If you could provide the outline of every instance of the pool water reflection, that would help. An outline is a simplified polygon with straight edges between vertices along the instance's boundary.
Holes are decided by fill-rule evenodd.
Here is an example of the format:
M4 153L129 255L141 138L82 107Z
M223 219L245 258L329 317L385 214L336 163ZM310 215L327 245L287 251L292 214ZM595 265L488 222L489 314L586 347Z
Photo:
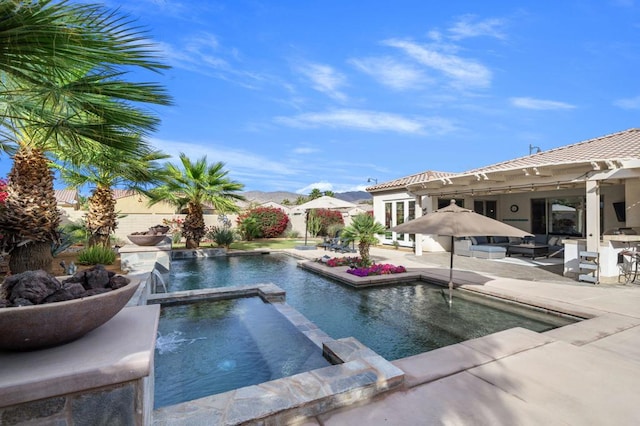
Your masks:
M272 282L286 291L287 303L296 309L334 339L352 336L388 360L393 360L515 327L521 327L540 332L572 323L572 319L543 313L507 303L491 300L484 297L459 294L451 308L447 303L441 287L421 282L398 286L353 289L298 267L296 260L287 255L273 254L269 255L191 259L172 262L169 291L256 284Z

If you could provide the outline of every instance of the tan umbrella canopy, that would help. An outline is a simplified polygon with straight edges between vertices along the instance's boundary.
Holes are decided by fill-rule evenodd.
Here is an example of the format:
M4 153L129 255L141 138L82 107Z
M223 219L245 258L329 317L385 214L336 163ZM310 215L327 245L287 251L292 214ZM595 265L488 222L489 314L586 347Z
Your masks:
M350 202L333 197L329 196L322 196L295 207L294 209L297 210L322 209L333 209L350 208L354 208L358 206Z
M358 206L350 202L333 197L329 196L322 196L295 207L294 210L306 210L305 227L305 249L307 245L308 222L309 214L309 210L316 209L341 209L354 208Z
M454 237L483 236L524 237L532 235L531 234L499 221L476 213L471 210L457 206L455 200L451 200L451 205L402 224L391 228L391 231L402 233L431 234L451 237L450 277L449 282L449 303L451 303L453 283L453 271Z

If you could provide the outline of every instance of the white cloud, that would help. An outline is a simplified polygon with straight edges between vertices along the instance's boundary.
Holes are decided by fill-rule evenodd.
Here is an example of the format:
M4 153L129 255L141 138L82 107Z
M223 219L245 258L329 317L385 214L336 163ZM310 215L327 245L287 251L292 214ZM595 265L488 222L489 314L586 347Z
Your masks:
M398 90L412 89L428 80L423 72L415 67L410 65L401 63L390 57L379 57L381 58L369 57L371 58L352 59L348 61L361 71L369 75L382 84Z
M472 60L466 59L451 53L442 53L436 50L436 46L421 45L417 43L407 40L395 39L388 39L382 43L388 46L397 48L419 63L438 71L453 80L453 85L463 88L467 87L484 88L490 86L492 75L491 71L483 65Z
M613 102L614 105L621 108L626 109L640 109L640 96L638 96L633 98L619 99Z
M295 148L293 151L294 154L298 154L305 155L311 154L319 152L319 150L315 148L307 147L298 147L300 148Z
M506 35L502 32L502 28L504 25L504 21L496 18L483 20L478 21L476 15L464 15L450 28L448 30L450 34L450 38L454 40L460 40L466 38L479 37L483 36L492 37L500 39L504 39Z
M334 185L329 182L323 181L319 181L321 182L312 183L306 186L295 191L296 193L301 194L308 195L313 189L317 189L321 191L321 192L328 191L334 191L333 186Z
M516 97L510 99L512 105L519 108L538 110L564 110L577 108L575 106L564 102L531 98L529 97Z
M340 87L344 85L346 80L344 76L328 65L308 63L297 67L297 71L301 73L312 82L312 87L316 90L327 95L332 98L341 101L345 101L348 97L340 91Z
M275 121L293 127L316 127L349 128L373 132L387 131L411 134L422 134L429 131L442 133L451 130L453 126L447 120L436 118L414 119L406 118L396 114L363 110L345 109L338 109L333 111L300 114L292 117L277 117Z
M151 141L153 146L172 156L168 161L177 163L179 157L179 153L183 152L192 160L200 158L206 154L208 163L220 161L224 162L227 170L231 170L235 175L254 176L270 176L274 174L281 175L295 175L304 171L279 161L272 161L264 157L248 152L240 150L235 150L222 146L218 146L208 143L201 143L190 141L178 141L170 140L152 139Z

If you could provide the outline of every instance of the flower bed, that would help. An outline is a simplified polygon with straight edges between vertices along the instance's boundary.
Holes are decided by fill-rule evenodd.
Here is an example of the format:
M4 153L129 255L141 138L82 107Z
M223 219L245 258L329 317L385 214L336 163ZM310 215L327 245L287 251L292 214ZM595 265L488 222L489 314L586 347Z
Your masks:
M326 256L318 260L330 267L347 266L353 267L356 266L361 265L362 261L360 257L339 257L329 258Z
M405 266L397 266L390 264L374 264L369 267L364 267L354 268L347 270L347 274L348 273L361 277L376 275L384 275L402 273L406 272Z
M362 259L358 257L339 257L329 258L327 255L322 258L318 259L318 262L322 263L330 267L347 266L351 268L345 272L361 277L376 275L384 275L402 273L406 272L405 266L397 266L390 264L375 264L368 266L364 266L362 263Z

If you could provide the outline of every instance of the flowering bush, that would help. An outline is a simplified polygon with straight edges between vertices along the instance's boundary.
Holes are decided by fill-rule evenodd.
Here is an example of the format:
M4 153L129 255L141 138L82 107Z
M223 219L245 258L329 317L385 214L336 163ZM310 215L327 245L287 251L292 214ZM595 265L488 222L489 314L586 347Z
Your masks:
M313 216L318 222L318 235L329 235L329 228L333 225L340 225L344 226L344 220L341 212L339 211L327 209L315 209L311 211L310 216Z
M182 238L182 234L184 219L178 218L174 218L170 219L163 219L162 222L164 226L168 226L170 228L168 232L170 234L172 234L172 241L176 244L180 242Z
M325 263L328 267L348 266L356 266L361 264L361 259L358 257L337 257L329 259L320 262Z
M239 225L243 224L247 218L254 218L258 229L258 234L254 237L263 238L271 238L280 236L285 230L289 222L289 219L285 212L281 209L272 207L259 207L250 210L238 216L237 221Z
M7 184L5 180L4 179L0 179L0 205L4 203L8 196L6 189Z
M184 219L178 218L173 218L171 219L163 219L162 222L164 226L168 226L170 228L169 233L174 234L182 231L182 227L184 222Z
M375 264L369 267L363 267L355 268L347 270L348 273L361 277L376 275L383 275L401 273L407 272L404 266L395 266L391 264Z

